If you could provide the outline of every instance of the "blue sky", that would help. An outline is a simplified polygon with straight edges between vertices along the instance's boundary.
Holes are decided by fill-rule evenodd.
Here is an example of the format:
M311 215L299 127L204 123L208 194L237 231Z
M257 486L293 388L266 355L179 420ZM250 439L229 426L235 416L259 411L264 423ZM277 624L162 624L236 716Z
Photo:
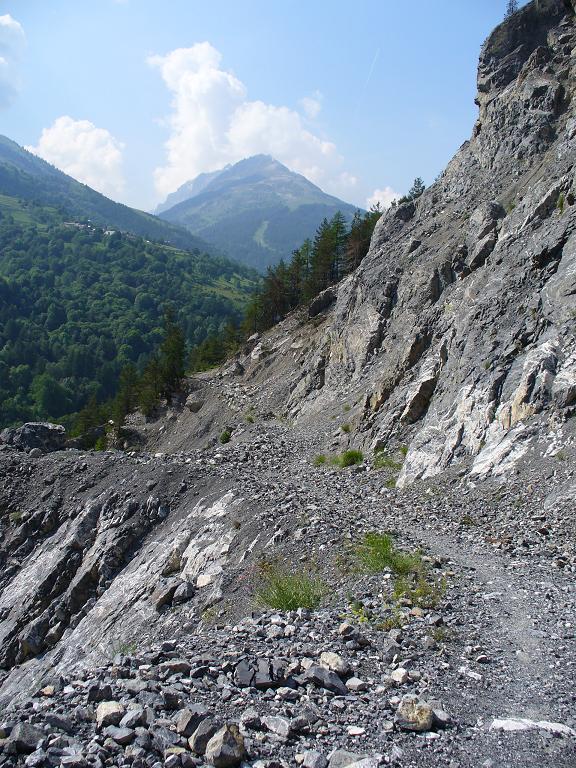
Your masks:
M200 0L0 0L0 81L0 132L33 149L61 168L123 202L148 210L186 179L257 152L267 152L345 200L364 206L377 189L381 198L406 191L417 174L430 184L470 133L478 110L474 104L477 59L483 40L504 15L506 0L355 0Z

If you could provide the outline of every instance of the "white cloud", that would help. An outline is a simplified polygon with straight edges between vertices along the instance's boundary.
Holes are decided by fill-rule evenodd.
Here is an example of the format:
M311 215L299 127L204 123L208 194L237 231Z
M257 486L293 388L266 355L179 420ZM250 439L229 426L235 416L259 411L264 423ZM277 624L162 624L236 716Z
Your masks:
M367 209L379 203L382 208L388 208L394 200L400 199L401 194L395 191L391 187L387 186L382 189L375 189L371 196L366 199L366 207Z
M0 16L0 108L8 106L12 103L20 88L19 66L25 44L25 35L21 24L8 14Z
M122 144L105 129L97 127L88 120L75 120L68 116L62 116L55 120L52 126L43 130L37 146L27 148L69 175L108 196L117 197L122 193L124 186Z
M313 120L320 114L322 107L322 95L320 92L316 91L313 95L304 97L299 101L306 116Z
M346 196L357 182L354 177L342 171L342 159L333 143L319 137L306 128L303 116L298 112L285 106L277 106L258 101L248 101L246 87L234 74L221 67L221 55L209 42L202 42L185 49L177 49L164 56L153 56L148 59L149 64L158 69L166 85L172 93L172 111L168 119L170 136L166 144L167 154L166 164L155 170L156 191L164 197L185 182L201 173L216 170L227 164L258 153L270 154L293 170L303 174L333 194ZM307 114L321 106L316 98L317 106L308 105Z

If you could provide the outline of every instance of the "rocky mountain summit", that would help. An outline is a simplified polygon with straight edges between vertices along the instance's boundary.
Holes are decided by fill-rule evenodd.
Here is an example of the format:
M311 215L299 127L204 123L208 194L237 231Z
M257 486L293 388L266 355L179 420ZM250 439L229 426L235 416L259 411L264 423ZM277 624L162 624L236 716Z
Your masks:
M5 434L0 452L0 765L103 767L281 766L374 768L379 765L505 768L545 765L568 768L576 763L576 607L575 488L576 325L574 165L576 150L574 2L540 0L530 3L495 30L482 48L478 88L479 118L473 133L438 181L416 201L391 209L378 223L369 253L356 272L261 337L254 337L224 368L191 379L184 398L150 420L134 414L124 451L91 452L30 442L42 424ZM309 576L310 608L267 608L262 587L286 571Z

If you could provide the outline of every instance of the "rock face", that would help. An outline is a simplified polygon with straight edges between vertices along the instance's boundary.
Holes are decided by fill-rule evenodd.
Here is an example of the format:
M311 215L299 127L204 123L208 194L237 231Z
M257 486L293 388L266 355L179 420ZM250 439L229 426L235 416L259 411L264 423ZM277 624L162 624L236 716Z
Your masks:
M476 458L476 472L490 473L503 452L514 461L532 441L517 425L530 423L544 430L548 420L565 421L575 401L576 217L574 172L576 124L574 93L574 7L568 0L542 0L528 4L493 32L482 49L478 75L479 116L470 141L465 143L436 183L415 202L390 209L377 224L369 253L356 272L275 328L264 340L268 353L265 360L241 357L247 383L266 388L270 403L295 422L321 419L333 403L350 403L357 430L356 447L407 445L409 450L397 483L400 487ZM315 323L304 321L307 312Z

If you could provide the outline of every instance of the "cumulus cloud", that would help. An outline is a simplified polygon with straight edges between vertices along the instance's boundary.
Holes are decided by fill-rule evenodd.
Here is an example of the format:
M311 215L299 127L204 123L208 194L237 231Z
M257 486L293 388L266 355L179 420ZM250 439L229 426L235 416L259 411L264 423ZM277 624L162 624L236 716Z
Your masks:
M21 24L10 15L0 15L0 108L9 106L13 101L20 88L20 82L19 67L25 43L25 35Z
M164 56L151 56L147 62L159 71L172 96L172 111L167 121L171 134L166 144L167 154L166 163L155 170L155 182L158 193L165 196L199 173L212 171L251 155L260 153L269 154L295 171L301 173L330 192L344 196L353 188L357 179L342 170L342 159L333 143L314 134L305 125L304 115L293 109L249 100L246 87L233 73L222 68L222 55L207 41L185 48L177 49ZM319 100L314 107L311 102L302 108L308 116L319 109Z
M379 204L383 208L388 208L394 200L400 199L401 195L390 187L388 185L382 189L375 189L371 196L366 199L366 208L368 209L374 205Z
M69 116L60 116L50 127L43 130L37 146L27 148L69 175L108 196L118 197L124 189L123 160L122 152L123 146L108 130L97 127L88 120L75 120Z

